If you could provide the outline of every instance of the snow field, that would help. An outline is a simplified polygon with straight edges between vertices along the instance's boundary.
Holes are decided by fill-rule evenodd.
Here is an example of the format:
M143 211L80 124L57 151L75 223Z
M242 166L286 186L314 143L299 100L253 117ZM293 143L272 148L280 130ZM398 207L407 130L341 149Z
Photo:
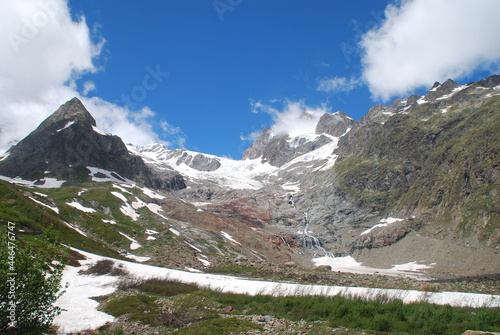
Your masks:
M55 319L55 324L59 326L60 332L74 332L86 329L95 329L115 318L97 310L98 303L89 297L109 294L115 291L119 277L86 275L77 273L80 269L85 269L91 264L104 259L114 260L116 266L120 266L134 277L139 279L162 278L173 280L189 284L195 284L225 293L232 293L254 295L260 294L276 296L287 296L294 295L307 296L314 295L331 296L340 295L352 298L359 297L368 300L383 298L388 299L401 299L404 303L425 302L443 305L448 304L454 307L485 307L496 308L500 307L500 295L495 295L453 292L427 292L410 290L311 285L272 282L246 279L222 275L204 274L195 269L189 269L189 272L112 259L73 249L87 258L81 267L75 267L67 266L63 274L62 284L68 283L68 288L61 298L57 301L57 305L66 310Z

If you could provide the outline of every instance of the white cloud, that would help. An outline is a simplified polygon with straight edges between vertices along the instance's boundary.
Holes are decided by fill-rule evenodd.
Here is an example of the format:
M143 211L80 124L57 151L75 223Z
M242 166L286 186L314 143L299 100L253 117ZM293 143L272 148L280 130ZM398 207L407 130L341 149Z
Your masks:
M87 80L83 85L83 90L82 94L85 96L89 95L87 94L93 91L96 91L96 87L94 82Z
M348 92L360 86L363 83L360 79L352 77L348 79L348 78L344 77L340 77L334 76L336 77L322 79L318 81L317 90L323 92L329 93L342 92Z
M456 79L469 75L476 69L500 68L500 21L497 16L500 11L500 0L402 0L388 6L385 12L386 18L382 24L364 35L360 44L364 52L362 59L364 70L363 77L375 98L386 100L392 97L407 94L420 87L429 87L435 81L444 81L449 78Z
M167 122L167 121L164 121L160 122L161 129L162 127L164 137L168 138L171 140L165 144L168 147L173 147L171 146L182 148L184 148L188 136L182 131L180 127L174 126Z
M301 135L314 133L317 123L322 115L328 112L327 108L325 106L315 107L306 106L303 101L289 101L287 100L281 110L278 109L265 104L261 102L254 102L252 106L252 112L263 112L269 114L275 123L271 127L273 135L280 135L287 134L291 137L295 137ZM246 137L244 135L243 138L252 138L256 136L253 133Z
M90 80L83 84L82 95L77 90L77 82L82 75L97 72L96 60L105 42L103 38L91 35L84 17L73 20L66 0L0 0L0 36L6 37L0 40L0 150L5 150L26 136L62 104L75 96L81 99L84 104L94 117L100 129L119 136L126 142L141 145L157 142L166 143L154 132L151 123L154 112L147 108L133 110L108 102L96 97L90 98L84 96L94 90L96 86Z

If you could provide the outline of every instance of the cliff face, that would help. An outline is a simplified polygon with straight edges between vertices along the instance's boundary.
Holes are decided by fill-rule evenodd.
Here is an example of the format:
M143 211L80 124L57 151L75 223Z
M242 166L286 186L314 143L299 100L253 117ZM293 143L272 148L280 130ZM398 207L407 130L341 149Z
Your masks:
M240 161L184 150L170 150L158 144L141 148L125 146L120 138L102 133L96 127L95 120L76 98L64 105L0 160L0 175L43 181L49 177L65 180L68 185L92 180L88 167L97 167L156 189L170 190L169 200L162 204L164 213L159 220L176 220L180 226L199 225L191 232L193 241L209 232L219 239L227 239L222 232L232 231L245 258L271 263L299 262L321 256L353 256L367 265L384 267L413 262L435 263L433 271L441 275L457 276L500 273L500 157L500 75L462 86L450 80L442 84L437 83L423 96L414 95L385 106L373 106L364 118L356 122L341 112L321 115L313 133L296 136L275 133L272 128L264 130Z
M125 178L132 179L152 187L163 189L177 189L185 187L182 176L171 171L156 172L150 169L141 158L130 154L120 137L103 133L97 129L95 120L78 99L74 98L63 105L34 131L10 150L8 157L0 161L0 174L11 177L19 177L29 180L38 180L41 185L44 179L49 177L65 181L67 185L91 180L90 172L85 167L96 167L114 172Z

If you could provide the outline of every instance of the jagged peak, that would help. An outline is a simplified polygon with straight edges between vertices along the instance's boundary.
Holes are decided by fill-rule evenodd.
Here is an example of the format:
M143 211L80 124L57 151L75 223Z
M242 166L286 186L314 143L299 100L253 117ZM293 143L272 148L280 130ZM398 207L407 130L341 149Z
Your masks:
M56 124L61 124L61 121L69 122L74 121L84 125L96 126L96 122L92 115L88 111L83 104L78 98L74 97L62 105L38 127L38 130L42 130L50 127Z

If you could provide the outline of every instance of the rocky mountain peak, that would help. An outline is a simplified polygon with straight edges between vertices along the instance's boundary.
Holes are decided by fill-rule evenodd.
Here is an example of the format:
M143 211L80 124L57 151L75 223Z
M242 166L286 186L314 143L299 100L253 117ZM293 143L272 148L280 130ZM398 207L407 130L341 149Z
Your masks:
M131 155L120 137L102 133L95 128L96 124L95 120L78 98L74 98L64 104L50 116L35 130L11 149L8 157L0 162L0 174L12 178L17 177L42 184L48 178L54 178L67 184L91 181L93 178L88 167L97 168L113 172L124 178L136 181L152 187L166 189L176 189L185 187L184 180L179 174L162 171L158 173L147 166L139 156Z
M432 86L431 90L430 90L426 93L424 97L426 101L434 101L441 97L442 97L451 93L461 85L457 83L450 79L447 79L442 85L437 82Z
M71 122L79 123L80 125L88 127L96 126L96 122L92 115L88 111L83 104L79 99L75 97L59 107L56 112L55 112L44 121L41 124L36 130L42 130L49 129L62 126Z
M343 135L349 128L351 128L355 121L342 111L337 112L332 114L328 113L322 115L317 125L315 130L315 134L327 134L336 137Z

